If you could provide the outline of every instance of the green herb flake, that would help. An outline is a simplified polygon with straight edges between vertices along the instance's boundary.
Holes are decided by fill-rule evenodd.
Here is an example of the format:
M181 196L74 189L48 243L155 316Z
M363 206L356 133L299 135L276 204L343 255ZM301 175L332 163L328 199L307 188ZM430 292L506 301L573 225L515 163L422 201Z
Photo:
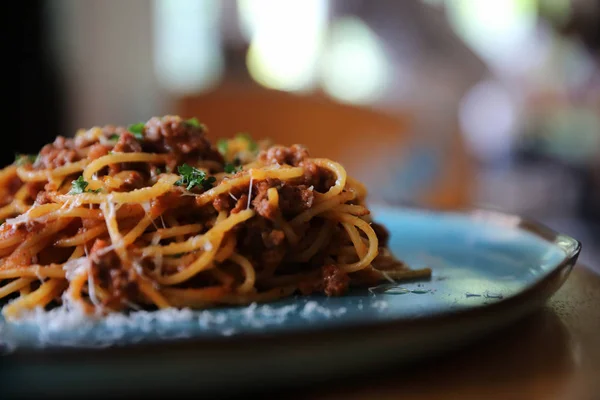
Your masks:
M141 140L145 139L143 133L145 128L145 124L142 122L138 122L140 123L133 124L128 127L128 131L132 133L136 139Z
M178 171L181 177L178 181L175 182L175 185L182 186L186 186L186 190L190 190L195 187L200 187L206 190L211 189L216 181L216 177L207 177L205 172L191 166L184 164L178 167Z
M156 168L155 170L155 174L158 175L162 174L163 172L160 168Z
M203 130L205 130L205 125L199 122L196 116L185 121L186 124L193 127L199 128Z
M116 134L112 134L109 138L110 141L118 141L120 137L120 135Z
M76 180L72 181L72 187L68 194L73 195L77 194L90 193L98 193L102 190L100 189L93 190L87 189L89 183L84 180L83 176L81 176Z
M224 167L224 171L227 173L232 174L234 174L242 170L242 166L237 166L234 164L230 163L226 163Z
M221 153L222 155L226 155L228 151L228 141L225 139L220 139L217 143L217 148L220 154Z
M256 151L258 148L258 144L252 138L248 133L242 133L244 132L236 134L236 138L244 140L247 142L249 151Z
M38 155L20 154L15 154L15 162L17 166L22 166L28 164L32 164L36 162Z

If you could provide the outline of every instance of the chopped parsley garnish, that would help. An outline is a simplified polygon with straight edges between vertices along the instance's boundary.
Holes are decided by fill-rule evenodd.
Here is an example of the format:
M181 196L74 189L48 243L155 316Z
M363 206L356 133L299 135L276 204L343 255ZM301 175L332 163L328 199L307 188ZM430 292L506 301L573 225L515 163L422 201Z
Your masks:
M220 139L217 143L217 148L219 152L223 155L227 155L226 154L228 150L228 141L225 139Z
M163 172L160 168L156 168L155 170L155 174L158 175L162 174Z
M227 173L233 174L238 172L242 170L242 166L241 165L237 165L230 163L226 163L224 167L224 171Z
M216 179L215 177L207 177L205 172L191 166L184 164L178 167L178 171L181 177L178 181L175 182L175 185L182 186L186 186L186 190L190 190L195 187L200 187L206 190L211 189Z
M236 136L237 139L241 139L246 141L248 145L248 150L251 151L255 151L258 149L258 145L252 138L248 133L238 133Z
M128 131L132 133L136 139L141 140L145 139L144 138L143 134L145 126L146 125L142 122L138 122L140 123L133 124L128 127Z
M93 190L87 189L89 183L84 180L82 175L76 180L72 181L72 187L68 194L74 195L72 194L94 193L98 193L102 190L100 189Z
M38 156L37 155L19 154L15 154L15 162L17 166L21 166L27 164L32 164L36 161Z
M194 127L199 128L204 130L205 128L205 126L201 123L200 123L196 117L194 117L185 121L186 124Z
M118 141L120 139L120 135L116 134L112 134L109 138L110 141Z

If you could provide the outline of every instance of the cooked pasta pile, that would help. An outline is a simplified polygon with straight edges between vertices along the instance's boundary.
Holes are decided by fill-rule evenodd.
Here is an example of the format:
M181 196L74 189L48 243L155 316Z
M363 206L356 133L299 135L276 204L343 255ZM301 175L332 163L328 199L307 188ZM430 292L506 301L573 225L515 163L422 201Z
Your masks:
M256 142L243 133L213 145L204 137L206 128L195 119L184 120L177 116L164 116L127 127L105 126L79 131L74 138L59 137L36 156L19 155L14 163L0 171L0 219L5 221L0 228L0 297L5 299L3 315L15 319L24 311L38 307L51 308L65 303L92 313L175 307L207 308L225 304L244 304L270 301L297 293L323 292L329 296L342 295L352 286L371 285L383 280L429 277L430 269L412 270L392 257L386 247L387 232L372 221L365 205L366 187L348 175L341 165L326 158L311 158L304 146L273 146L266 142Z

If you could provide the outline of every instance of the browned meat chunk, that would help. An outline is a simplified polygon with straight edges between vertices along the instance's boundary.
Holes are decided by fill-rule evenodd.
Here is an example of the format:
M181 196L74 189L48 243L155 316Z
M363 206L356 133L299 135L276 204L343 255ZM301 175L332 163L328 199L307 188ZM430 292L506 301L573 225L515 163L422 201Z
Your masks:
M110 297L105 300L105 305L116 308L120 308L123 301L133 299L137 293L136 277L133 268L123 268L120 260L113 250L108 250L109 244L106 240L97 239L90 250L91 270L94 278L103 288L107 288Z
M206 137L203 129L187 123L179 117L175 116L165 116L161 118L153 117L145 124L144 141L144 146L150 150L159 153L173 153L180 159L186 159L192 157L196 160L207 160L216 161L222 164L224 161L220 153L213 147Z
M72 162L78 161L81 159L81 155L77 151L73 139L68 139L59 135L54 142L43 147L35 164L35 168L46 169L60 167Z
M309 156L308 150L303 146L295 144L290 147L278 146L274 146L265 151L264 151L259 154L259 160L266 164L286 164L294 166L297 166Z

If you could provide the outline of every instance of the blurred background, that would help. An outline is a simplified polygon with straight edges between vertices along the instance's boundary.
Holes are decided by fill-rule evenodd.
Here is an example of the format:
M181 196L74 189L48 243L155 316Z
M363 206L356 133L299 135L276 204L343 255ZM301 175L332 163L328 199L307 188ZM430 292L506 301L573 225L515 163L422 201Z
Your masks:
M373 202L411 203L445 210L474 205L491 207L536 218L585 242L582 260L598 267L597 250L600 238L600 2L596 0L218 0L53 0L20 2L10 37L18 44L19 86L19 123L0 150L3 164L11 163L15 152L34 153L58 134L71 136L76 129L111 123L126 124L169 113L197 117L208 126L213 139L242 131L284 144L301 143L309 147L313 155L341 160L350 172L367 183Z

